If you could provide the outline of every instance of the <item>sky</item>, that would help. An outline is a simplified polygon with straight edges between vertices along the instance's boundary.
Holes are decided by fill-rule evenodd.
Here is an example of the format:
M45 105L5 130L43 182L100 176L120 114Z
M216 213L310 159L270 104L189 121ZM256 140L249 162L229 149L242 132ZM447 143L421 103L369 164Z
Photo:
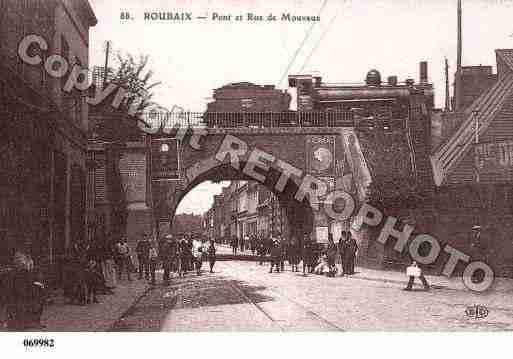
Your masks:
M212 99L212 90L230 82L249 81L261 84L273 84L286 90L286 74L313 73L322 75L324 82L362 82L369 69L376 68L381 72L382 78L397 74L399 81L409 78L419 79L419 61L428 61L430 81L434 83L436 107L442 107L444 103L444 58L448 57L451 75L455 71L456 53L456 0L277 0L273 1L253 0L89 0L98 19L98 24L91 29L90 48L90 66L103 64L105 60L105 41L111 40L113 52L149 55L151 68L162 85L156 88L154 100L170 110L175 105L191 111L203 111ZM494 48L513 48L513 0L463 0L463 65L495 65ZM220 192L220 184L205 183L193 190L181 204L180 210L203 212L211 206L213 194ZM192 12L194 20L182 22L144 20L144 12ZM320 22L279 22L282 13L317 16L320 10ZM265 16L276 14L278 21L247 21L247 13ZM213 21L213 12L224 15L232 14L231 21ZM133 20L120 20L121 12L129 12ZM234 16L244 14L244 21L235 21ZM191 202L187 199L192 196L197 199ZM195 19L205 15L208 19ZM307 32L309 35L301 46Z

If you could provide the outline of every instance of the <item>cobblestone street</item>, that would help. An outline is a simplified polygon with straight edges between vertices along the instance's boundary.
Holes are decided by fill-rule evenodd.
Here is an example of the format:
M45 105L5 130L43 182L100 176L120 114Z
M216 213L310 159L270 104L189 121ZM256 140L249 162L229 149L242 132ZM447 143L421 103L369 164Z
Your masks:
M355 276L330 278L311 274L306 276L301 273L286 272L269 274L267 266L261 266L255 262L229 262L216 263L216 274L205 273L200 276L189 274L184 278L174 278L170 286L157 286L145 296L115 324L113 330L120 331L241 331L326 331L383 330L510 330L513 326L513 305L509 299L513 290L513 284L508 280L499 280L495 288L487 293L474 293L454 285L459 279L448 280L440 277L428 278L433 286L430 292L419 291L405 292L406 279L403 273L374 271L359 268ZM478 319L468 318L465 312L468 306L485 305L490 312L486 318Z

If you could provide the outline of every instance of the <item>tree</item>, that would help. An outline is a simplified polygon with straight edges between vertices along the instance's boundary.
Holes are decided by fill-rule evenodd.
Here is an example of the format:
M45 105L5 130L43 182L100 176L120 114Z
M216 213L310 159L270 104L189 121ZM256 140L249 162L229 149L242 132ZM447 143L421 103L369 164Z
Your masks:
M137 58L130 54L123 55L118 52L116 64L114 67L108 69L108 84L103 85L106 87L110 84L113 84L125 91L124 98L120 105L115 109L110 106L113 101L104 101L109 104L101 109L104 120L97 124L96 131L100 140L120 143L132 140L136 140L140 137L141 133L140 127L138 122L142 120L142 114L151 106L155 104L152 100L154 94L153 91L162 82L158 81L153 81L154 74L153 70L148 69L149 56L140 54ZM114 92L110 96L114 97L118 93Z
M125 110L128 110L130 106L137 105L136 111L133 115L137 116L142 114L145 109L154 104L152 101L153 94L152 90L162 83L159 81L153 82L154 71L147 68L149 57L148 55L140 55L136 58L130 54L123 55L118 52L117 57L118 66L113 70L111 82L126 90L126 95Z

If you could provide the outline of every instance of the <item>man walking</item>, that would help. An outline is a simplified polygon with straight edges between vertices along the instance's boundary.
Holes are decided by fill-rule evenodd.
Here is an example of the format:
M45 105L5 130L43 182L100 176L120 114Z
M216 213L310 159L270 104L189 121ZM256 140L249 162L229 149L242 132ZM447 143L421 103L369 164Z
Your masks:
M348 232L347 255L348 265L347 263L348 274L350 275L355 274L355 259L358 248L357 243L353 236L352 236L351 232Z
M213 273L213 268L216 261L216 252L215 243L213 239L211 239L209 243L209 247L208 248L207 253L210 269L210 273Z
M201 274L202 261L204 252L204 248L203 243L199 238L193 240L192 250L193 262L197 275Z
M303 265L303 273L305 276L307 272L309 273L313 272L313 268L312 264L313 260L313 250L310 238L307 232L306 234L305 232L302 245L302 253L301 253Z
M131 277L130 272L131 270L130 249L127 243L126 238L123 238L117 243L116 248L119 262L118 266L118 279L121 280L123 271L124 269L126 272L128 281L131 281Z
M163 274L163 280L165 284L169 283L170 275L171 260L172 255L171 250L172 252L172 235L167 235L164 239L162 243L161 248L159 252L162 263L164 273Z
M146 280L149 280L149 261L150 243L145 233L143 233L140 240L138 242L136 247L136 251L138 262L139 281L143 278L143 272L144 272Z
M150 244L149 255L149 266L151 278L151 285L155 285L156 283L156 270L158 262L158 254L154 244L152 243Z
M232 251L233 255L237 255L237 252L238 242L237 238L234 234L231 239L231 243Z
M240 247L240 251L243 252L244 252L245 248L246 240L247 237L243 236L242 235L239 241Z
M268 273L272 273L274 267L276 268L276 272L279 273L280 271L280 267L281 257L282 251L281 246L278 240L275 240L271 249L271 261L270 272Z
M411 265L407 269L407 275L409 276L409 280L407 286L404 290L409 291L411 291L413 286L415 277L419 277L424 287L426 291L430 289L430 287L422 272L422 271L418 266L416 262L417 261L413 261Z

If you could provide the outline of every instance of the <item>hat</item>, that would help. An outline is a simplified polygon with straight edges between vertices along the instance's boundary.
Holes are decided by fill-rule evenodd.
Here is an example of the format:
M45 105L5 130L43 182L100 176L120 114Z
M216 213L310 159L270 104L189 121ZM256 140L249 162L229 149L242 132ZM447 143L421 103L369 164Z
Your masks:
M482 227L478 225L474 225L472 228L472 230L480 230L481 228Z

